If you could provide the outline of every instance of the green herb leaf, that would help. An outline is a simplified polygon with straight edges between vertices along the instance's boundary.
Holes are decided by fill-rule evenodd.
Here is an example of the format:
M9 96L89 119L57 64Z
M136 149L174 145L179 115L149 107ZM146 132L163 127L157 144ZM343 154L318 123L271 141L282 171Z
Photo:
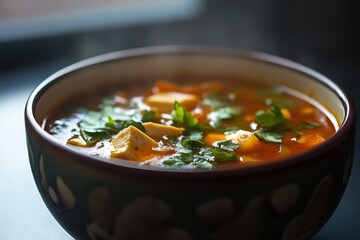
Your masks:
M163 159L162 163L167 166L176 167L182 168L187 166L201 168L210 168L214 165L221 162L232 161L238 160L238 156L234 151L239 145L231 142L230 140L220 141L213 147L204 146L206 145L202 141L202 132L193 132L189 135L184 137L184 136L178 138L174 148L173 148L176 152L175 154L168 156Z
M264 102L269 106L277 106L279 108L292 108L296 105L295 104L293 101L285 99L279 98L269 98Z
M222 120L227 120L231 119L236 116L239 116L242 112L241 108L235 107L222 107L224 108L220 108L208 114L207 118L211 120L210 123L211 126L216 129L219 128L220 124Z
M239 158L235 152L228 152L223 150L219 148L212 148L211 150L214 157L215 157L215 161L219 162L223 162L230 161L238 160Z
M151 111L145 111L143 114L142 118L142 122L156 122L157 120L156 113L157 112L153 111L149 110Z
M312 129L317 128L321 126L321 124L319 123L308 121L302 121L298 127L298 129Z
M278 133L264 130L259 130L254 132L255 136L256 136L261 139L267 142L277 143L281 143L282 141L282 135Z
M186 164L185 161L184 163L180 154L172 154L174 155L164 157L162 163L162 164L166 166L170 166L174 168L182 168L187 165Z
M202 142L203 134L203 132L199 131L194 131L190 132L188 136L189 138L190 139L194 141Z
M217 141L213 143L213 147L214 146L223 150L228 151L233 151L239 147L239 144L238 143L234 143L230 140L223 140L221 141Z
M204 106L214 109L218 109L227 105L228 105L228 101L224 100L220 95L216 93L211 93L213 94L210 94L206 97L204 98L203 103Z
M130 127L128 126L133 126L137 128L143 132L145 132L145 129L141 122L133 121L135 120L131 120L126 122L125 121L124 128Z
M138 113L133 111L128 115L124 113L120 113L116 112L114 107L110 106L106 106L100 111L87 111L83 112L84 115L83 120L78 123L80 135L86 143L91 144L107 139L109 139L123 129L131 125L139 129L144 132L145 130L143 126L140 122L131 119Z
M80 132L80 136L84 139L86 143L91 144L95 144L95 143L100 141L105 138L110 138L111 136L108 132L107 130L101 129L87 130L81 129Z
M200 130L199 124L197 119L192 117L192 115L190 112L186 111L184 107L180 106L181 105L177 102L175 102L174 105L174 109L171 114L173 120L176 125L179 125L183 127L188 131L196 131Z
M277 127L284 126L286 122L286 120L282 113L281 112L280 108L276 106L272 106L270 110L268 111L260 111L256 112L256 114L255 123L256 123L262 127L265 128L273 128Z

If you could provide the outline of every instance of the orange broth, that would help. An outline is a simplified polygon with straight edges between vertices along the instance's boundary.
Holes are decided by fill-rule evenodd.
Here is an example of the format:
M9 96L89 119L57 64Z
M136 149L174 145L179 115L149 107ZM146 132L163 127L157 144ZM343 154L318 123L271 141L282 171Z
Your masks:
M159 80L149 89L118 91L106 95L90 96L85 95L71 99L52 111L43 123L44 128L62 143L83 152L113 161L133 161L139 164L178 169L211 168L227 165L239 167L251 164L259 164L270 161L274 161L301 153L320 144L333 135L338 127L333 115L321 105L310 97L283 86L236 86L226 83L214 82L185 85ZM157 136L163 131L165 135ZM151 129L156 133L150 133Z

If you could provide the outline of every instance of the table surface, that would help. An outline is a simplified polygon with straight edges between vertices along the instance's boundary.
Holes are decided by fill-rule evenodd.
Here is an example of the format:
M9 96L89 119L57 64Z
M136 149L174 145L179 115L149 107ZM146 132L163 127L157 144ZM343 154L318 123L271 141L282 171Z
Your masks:
M40 239L55 240L72 239L55 220L47 209L38 192L32 177L26 149L24 122L24 108L27 98L35 86L53 72L66 64L62 63L49 63L45 65L35 66L30 68L0 73L0 131L2 135L0 141L0 239ZM359 151L357 151L355 157L353 169L349 184L344 196L337 210L328 222L314 238L319 240L326 239L360 239L360 223L359 219L360 211L360 193L358 184L360 180ZM359 110L360 103L360 99L356 96L355 102ZM359 141L359 128L356 136Z

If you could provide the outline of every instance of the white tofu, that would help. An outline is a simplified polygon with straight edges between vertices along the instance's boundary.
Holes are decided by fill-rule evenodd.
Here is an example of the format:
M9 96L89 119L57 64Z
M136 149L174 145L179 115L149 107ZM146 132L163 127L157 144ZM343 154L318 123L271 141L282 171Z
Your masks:
M150 122L145 122L147 123L143 123L143 125L145 129L145 133L150 137L154 139L159 139L163 137L163 136L176 137L180 136L182 134L185 129L167 125L154 123Z
M237 143L240 145L238 149L236 150L242 153L246 153L248 152L255 151L259 146L261 144L259 139L251 132L243 130L238 130L238 131L232 134L227 135L226 138L227 140L231 140L232 142Z
M129 160L142 161L152 158L152 148L157 147L157 142L155 141L140 130L134 126L130 126L123 130L111 141L111 145L114 147L114 151L111 152L111 157L121 158Z
M145 103L149 105L152 109L162 112L166 113L170 113L173 110L174 106L174 102L176 101L187 110L189 111L195 108L199 99L198 99L197 95L174 92L167 92L163 93L159 93L148 96L145 100Z

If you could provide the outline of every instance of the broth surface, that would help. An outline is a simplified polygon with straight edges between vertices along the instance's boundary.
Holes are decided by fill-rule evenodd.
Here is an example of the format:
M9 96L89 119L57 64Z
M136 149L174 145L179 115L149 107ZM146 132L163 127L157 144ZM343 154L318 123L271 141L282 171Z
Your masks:
M225 166L241 167L250 164L260 164L264 162L277 160L301 153L320 144L333 135L337 128L336 123L331 121L331 113L309 97L283 86L241 86L223 82L213 82L184 85L158 80L152 88L119 90L111 92L100 91L75 97L53 110L43 122L44 129L64 144L79 151L113 161L133 161L139 164L178 169L211 168Z

